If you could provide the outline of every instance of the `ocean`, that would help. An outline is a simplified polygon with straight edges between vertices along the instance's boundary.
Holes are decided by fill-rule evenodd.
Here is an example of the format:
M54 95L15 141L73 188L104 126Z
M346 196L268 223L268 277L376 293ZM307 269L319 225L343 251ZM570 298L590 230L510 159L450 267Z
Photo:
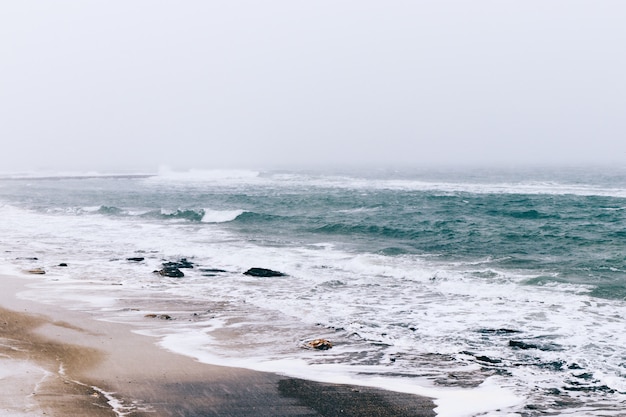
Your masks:
M288 171L167 171L146 175L5 175L0 178L0 236L1 272L23 276L29 289L18 296L92 313L98 319L133 323L137 332L154 337L162 347L210 363L243 367L330 382L352 383L433 396L440 416L626 416L626 169L537 169L515 170L461 169L456 170ZM191 262L194 268L180 268L185 277L160 276L163 262ZM258 277L243 274L253 266L283 272L284 276ZM308 348L307 342L323 337L334 345L324 351ZM24 272L42 267L44 276Z

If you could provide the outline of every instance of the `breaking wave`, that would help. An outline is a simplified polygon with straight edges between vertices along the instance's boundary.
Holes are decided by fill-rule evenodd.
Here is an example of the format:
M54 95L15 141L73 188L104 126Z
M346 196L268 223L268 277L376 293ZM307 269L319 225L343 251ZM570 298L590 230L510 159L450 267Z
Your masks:
M98 208L83 208L79 213L95 213L100 215L116 217L138 217L168 220L177 220L193 222L212 223L223 223L233 221L246 212L240 209L234 210L215 210L206 208L204 209L182 209L168 210L163 208L154 210L135 211L131 211L112 206L101 206Z

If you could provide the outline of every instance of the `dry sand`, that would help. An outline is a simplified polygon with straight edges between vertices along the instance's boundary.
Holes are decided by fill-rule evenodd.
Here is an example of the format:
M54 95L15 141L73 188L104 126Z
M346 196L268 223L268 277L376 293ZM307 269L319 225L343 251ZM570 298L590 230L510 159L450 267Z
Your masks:
M434 416L434 404L427 398L364 387L320 383L243 369L202 364L193 359L166 351L158 347L153 338L133 333L129 325L99 321L88 314L19 299L14 296L24 285L24 280L0 275L0 285L4 286L0 299L0 409L0 415L13 417L54 416L114 417L167 416L202 417L209 416L272 416Z

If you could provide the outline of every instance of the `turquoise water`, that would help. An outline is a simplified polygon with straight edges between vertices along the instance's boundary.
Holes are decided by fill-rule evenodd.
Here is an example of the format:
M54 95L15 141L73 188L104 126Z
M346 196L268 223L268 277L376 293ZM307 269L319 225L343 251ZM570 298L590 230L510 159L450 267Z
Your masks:
M626 320L626 170L543 170L518 171L306 172L210 172L164 173L156 176L9 178L0 181L0 202L5 262L24 265L23 259L35 256L51 265L61 260L77 266L62 273L73 280L84 278L87 265L101 264L101 276L91 271L89 278L107 282L112 275L149 298L151 285L179 297L228 301L254 309L261 322L275 320L278 313L284 326L264 330L289 345L292 335L307 326L323 326L346 347L339 358L328 352L328 363L346 362L360 373L414 375L441 386L456 386L449 373L462 372L471 387L492 376L523 399L524 406L506 411L528 416L558 413L577 415L617 415L626 397L626 339L619 336ZM150 273L163 259L189 258L201 266L229 271L211 281L196 272L188 272L187 291L179 282L159 281ZM252 265L280 270L290 275L290 281L245 281L239 274ZM298 357L297 349L271 354L250 349L247 356L260 360ZM145 269L118 261L139 254L147 257ZM214 339L201 345L207 351L219 332L206 330ZM337 307L320 313L320 303ZM226 346L214 350L223 354Z
M527 285L541 285L551 282L569 282L591 286L595 296L616 299L626 298L626 252L626 199L623 195L626 178L574 171L569 182L541 181L548 174L543 172L537 181L512 172L477 176L480 182L470 183L467 175L445 179L457 182L440 182L413 183L414 178L399 174L376 177L358 176L357 187L350 187L352 176L325 177L319 174L297 177L268 173L256 184L199 184L195 182L165 186L146 186L143 178L52 179L4 182L3 197L7 203L42 211L79 211L84 207L99 207L88 214L115 217L134 217L138 220L170 222L175 219L202 225L206 207L212 210L242 210L224 228L250 240L261 241L273 245L298 245L327 240L353 251L376 253L389 256L410 255L434 256L455 261L491 260L486 264L494 268L527 271L540 276L527 280ZM552 177L567 177L567 173L557 172Z

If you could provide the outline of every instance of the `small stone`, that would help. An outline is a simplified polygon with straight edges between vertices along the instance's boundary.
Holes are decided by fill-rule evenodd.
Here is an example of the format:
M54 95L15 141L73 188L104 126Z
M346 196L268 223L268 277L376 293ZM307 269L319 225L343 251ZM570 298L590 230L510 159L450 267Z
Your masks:
M325 339L314 339L314 340L307 342L306 345L314 349L321 350L327 350L332 348L333 346L331 342Z
M42 268L34 268L26 271L31 274L42 275L46 273L44 269Z
M152 314L147 314L143 317L150 318L156 318L164 320L172 320L172 318L170 315L166 314L156 314L150 313Z

